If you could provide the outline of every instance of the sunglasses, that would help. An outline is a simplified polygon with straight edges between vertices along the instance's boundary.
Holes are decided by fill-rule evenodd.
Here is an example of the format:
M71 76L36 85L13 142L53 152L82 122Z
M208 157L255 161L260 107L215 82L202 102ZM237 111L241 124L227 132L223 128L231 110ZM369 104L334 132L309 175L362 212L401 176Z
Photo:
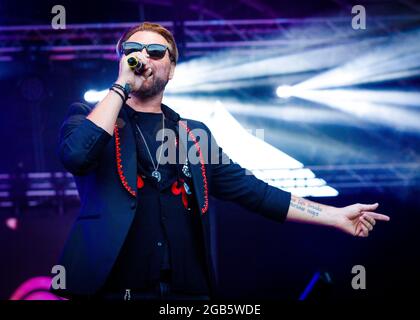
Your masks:
M161 59L165 56L166 50L168 50L170 57L171 61L173 61L173 58L171 53L168 47L164 45L160 44L143 44L135 42L123 42L121 48L120 55L125 54L123 55L128 55L134 52L140 52L145 48L148 55L153 59Z

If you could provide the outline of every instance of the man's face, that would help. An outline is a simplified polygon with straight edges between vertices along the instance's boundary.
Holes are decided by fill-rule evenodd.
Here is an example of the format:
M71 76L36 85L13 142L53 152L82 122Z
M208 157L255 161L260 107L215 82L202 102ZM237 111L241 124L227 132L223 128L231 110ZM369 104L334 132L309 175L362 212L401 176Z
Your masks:
M169 80L173 78L175 68L175 64L171 62L168 50L166 51L165 56L161 59L153 59L148 56L146 49L142 51L146 58L145 70L150 67L152 70L152 75L145 80L141 87L137 92L133 92L133 94L141 98L146 98L154 96L161 93L164 89ZM159 44L166 45L171 51L172 49L167 41L162 36L157 33L149 31L139 31L130 36L127 41L132 42L136 42L144 44Z

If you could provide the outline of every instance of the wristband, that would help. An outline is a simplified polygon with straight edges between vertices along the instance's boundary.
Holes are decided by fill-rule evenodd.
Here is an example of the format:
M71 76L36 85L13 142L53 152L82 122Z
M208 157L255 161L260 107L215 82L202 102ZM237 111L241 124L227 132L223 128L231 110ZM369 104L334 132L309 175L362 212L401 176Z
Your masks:
M124 104L127 100L128 99L124 97L118 90L114 89L114 87L110 87L112 88L108 89L116 93L120 96L123 101Z
M120 85L121 84L114 83L111 87L117 88L122 90L124 93L125 98L128 99L129 97L129 95L131 91L131 87L130 85L126 83L124 86Z

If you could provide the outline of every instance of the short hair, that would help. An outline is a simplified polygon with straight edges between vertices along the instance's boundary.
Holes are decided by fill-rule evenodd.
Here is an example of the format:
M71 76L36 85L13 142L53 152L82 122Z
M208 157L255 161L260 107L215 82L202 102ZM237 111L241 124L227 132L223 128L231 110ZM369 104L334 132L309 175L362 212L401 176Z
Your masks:
M142 31L147 31L154 32L160 35L168 42L170 47L169 50L169 54L172 62L177 63L179 54L176 43L174 37L170 31L161 25L156 23L144 22L140 24L132 27L125 31L118 41L116 49L118 55L121 55L122 43L128 40L130 36L137 32Z

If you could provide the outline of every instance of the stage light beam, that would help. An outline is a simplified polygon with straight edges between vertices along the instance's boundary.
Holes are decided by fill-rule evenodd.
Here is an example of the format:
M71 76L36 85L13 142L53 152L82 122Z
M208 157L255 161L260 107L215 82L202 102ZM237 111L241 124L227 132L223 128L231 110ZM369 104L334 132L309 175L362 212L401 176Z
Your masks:
M293 96L295 91L294 87L287 85L281 85L283 86L279 86L276 90L276 93L278 97L287 99L288 98Z

